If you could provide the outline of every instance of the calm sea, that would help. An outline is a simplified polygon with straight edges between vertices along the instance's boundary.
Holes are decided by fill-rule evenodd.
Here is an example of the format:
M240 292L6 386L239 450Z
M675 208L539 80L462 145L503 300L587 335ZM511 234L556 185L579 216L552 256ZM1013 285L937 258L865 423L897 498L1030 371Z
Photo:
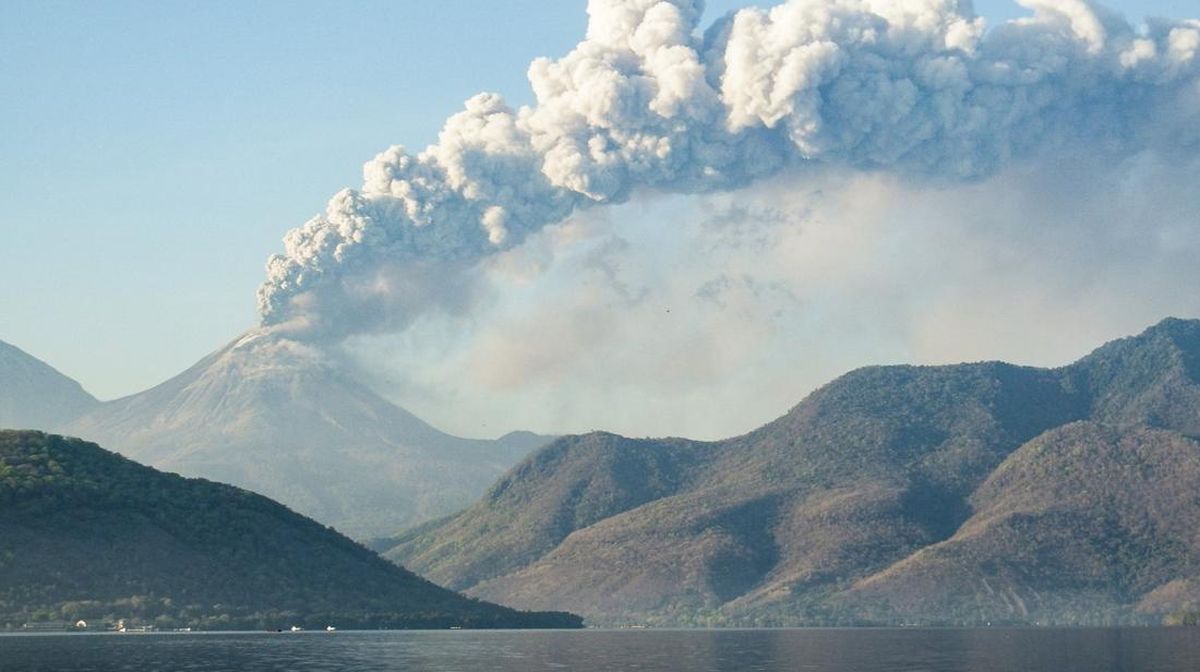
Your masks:
M1200 669L1200 629L908 629L656 631L456 632L313 632L271 634L27 635L0 636L0 671L96 671L277 670L281 672L375 670L449 672L614 671L725 672L760 671L871 672L921 671L926 672L1194 672Z

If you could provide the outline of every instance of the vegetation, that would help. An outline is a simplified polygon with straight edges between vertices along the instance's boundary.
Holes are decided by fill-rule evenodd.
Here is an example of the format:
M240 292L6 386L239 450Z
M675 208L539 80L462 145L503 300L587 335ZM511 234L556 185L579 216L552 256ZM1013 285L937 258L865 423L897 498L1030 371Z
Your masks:
M1195 626L1200 625L1200 612L1177 612L1166 617L1164 620L1164 625L1181 626Z
M480 502L461 515L423 525L388 543L377 542L377 547L392 548L402 543L408 552L421 557L429 564L452 565L455 572L443 576L444 585L457 589L514 570L546 554L574 531L675 492L681 485L681 472L704 454L703 444L685 441L640 441L603 433L597 433L557 442L526 460L495 484ZM470 536L470 546L464 548L460 534L428 534L443 527Z
M1041 369L991 363L936 367L873 367L849 373L812 394L783 417L745 436L713 443L626 439L606 434L561 438L508 473L486 497L464 512L396 538L386 556L468 594L524 608L562 608L585 614L592 623L690 625L1085 623L1153 622L1200 604L1200 501L1194 497L1200 477L1200 321L1167 320L1137 337L1110 343L1068 368Z
M80 440L34 432L0 431L0 627L14 628L28 622L136 622L165 628L184 627L219 629L306 627L410 628L579 627L579 617L560 613L524 613L456 595L388 562L346 538L263 497L230 486L158 472Z

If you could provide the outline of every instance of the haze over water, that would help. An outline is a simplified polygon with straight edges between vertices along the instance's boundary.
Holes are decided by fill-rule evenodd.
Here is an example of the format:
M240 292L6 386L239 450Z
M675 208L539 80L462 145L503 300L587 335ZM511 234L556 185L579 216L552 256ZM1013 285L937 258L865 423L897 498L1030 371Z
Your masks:
M905 672L1039 672L1179 672L1195 670L1200 657L1200 640L1192 629L867 629L513 632L509 631L280 633L156 635L0 636L0 672L51 671L261 670L338 672L353 670L416 670L434 672L527 672L545 670L672 672Z

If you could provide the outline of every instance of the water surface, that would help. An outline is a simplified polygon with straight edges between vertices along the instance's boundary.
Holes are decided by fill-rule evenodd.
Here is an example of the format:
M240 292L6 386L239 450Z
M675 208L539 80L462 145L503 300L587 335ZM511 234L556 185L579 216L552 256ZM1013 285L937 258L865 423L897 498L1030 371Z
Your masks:
M523 631L230 633L90 635L0 635L0 672L39 670L59 672L277 670L282 672L374 670L462 672L596 671L601 672L740 672L744 671L879 672L1194 672L1200 668L1200 630L1149 628L1141 629L859 629L631 631Z

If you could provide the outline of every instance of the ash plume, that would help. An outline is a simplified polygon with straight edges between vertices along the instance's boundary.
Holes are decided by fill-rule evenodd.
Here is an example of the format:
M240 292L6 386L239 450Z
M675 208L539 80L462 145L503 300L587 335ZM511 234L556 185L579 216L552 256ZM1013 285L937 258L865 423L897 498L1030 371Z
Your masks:
M1071 145L1089 146L1119 158L1153 148L1193 153L1200 141L1200 20L1151 20L1139 28L1090 0L1019 0L1033 15L987 29L967 0L791 0L770 9L747 8L725 16L700 35L701 0L590 0L587 37L562 59L536 59L528 71L536 102L514 110L498 94L478 94L445 123L437 142L417 154L395 145L365 164L363 188L336 193L324 213L286 234L284 253L270 258L258 301L262 323L325 339L404 327L428 310L459 310L473 299L472 275L480 262L582 209L624 202L640 189L693 194L735 189L783 173L835 168L937 183L979 180L1023 159Z

